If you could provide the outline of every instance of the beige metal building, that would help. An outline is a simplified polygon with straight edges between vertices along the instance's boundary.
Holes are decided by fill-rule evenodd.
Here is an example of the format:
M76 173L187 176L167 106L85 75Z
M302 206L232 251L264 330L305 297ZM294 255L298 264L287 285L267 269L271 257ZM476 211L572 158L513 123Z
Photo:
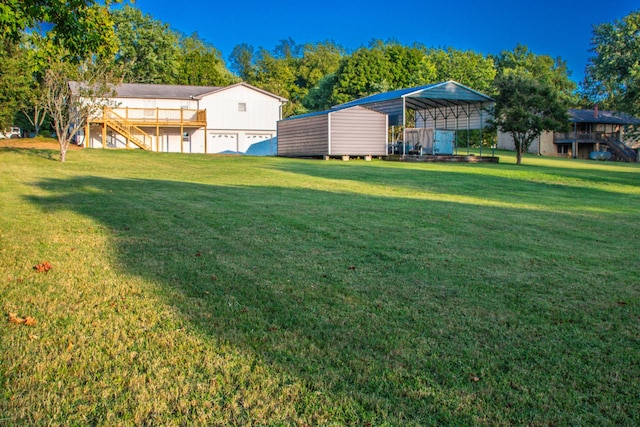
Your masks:
M387 115L359 106L331 110L292 117L278 122L278 155L289 157L350 156L380 156L386 154L388 121Z

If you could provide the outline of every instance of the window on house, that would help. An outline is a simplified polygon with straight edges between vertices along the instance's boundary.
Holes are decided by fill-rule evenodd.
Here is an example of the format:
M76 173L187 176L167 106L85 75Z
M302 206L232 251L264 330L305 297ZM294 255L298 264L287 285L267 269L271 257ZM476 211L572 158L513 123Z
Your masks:
M238 111L241 112L246 112L246 103L242 102L240 103L238 103Z
M557 153L560 154L569 154L570 145L568 144L558 144L557 149Z

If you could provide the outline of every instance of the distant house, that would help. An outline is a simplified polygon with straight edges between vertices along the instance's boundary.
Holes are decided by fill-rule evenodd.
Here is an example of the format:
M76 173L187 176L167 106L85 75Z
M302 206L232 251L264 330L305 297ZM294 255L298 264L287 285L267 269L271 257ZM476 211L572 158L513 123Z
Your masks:
M588 159L593 151L608 151L617 159L627 161L637 161L637 155L638 143L625 134L625 128L640 126L640 120L627 114L600 110L596 106L593 110L575 109L570 109L568 113L571 126L571 130L565 133L555 132L545 132L528 147L530 153L546 156L552 156ZM499 132L498 137L497 147L501 149L515 150L512 135Z
M276 154L277 123L282 117L282 107L287 99L244 83L240 83L225 87L164 85L144 84L121 84L115 87L115 95L110 99L112 106L104 108L102 112L88 121L78 139L79 143L91 148L139 148L155 152Z

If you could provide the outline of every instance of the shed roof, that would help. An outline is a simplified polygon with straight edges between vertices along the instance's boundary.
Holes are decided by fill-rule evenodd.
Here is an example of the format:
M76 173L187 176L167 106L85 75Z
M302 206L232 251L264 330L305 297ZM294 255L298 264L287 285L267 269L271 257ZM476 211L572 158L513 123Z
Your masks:
M495 102L492 98L459 83L454 81L448 81L439 83L416 87L396 90L378 94L359 99L334 107L339 108L360 105L389 115L390 122L398 122L404 113L405 107L417 110L465 105Z
M575 123L611 124L628 125L640 125L640 119L634 117L628 114L619 112L599 110L570 109L569 112L570 122Z
M384 114L380 112L363 106L352 105L347 106L337 106L331 109L316 112L312 112L304 114L287 117L282 121L292 120L311 117L315 117L329 114L343 110L353 108L365 108L377 113Z

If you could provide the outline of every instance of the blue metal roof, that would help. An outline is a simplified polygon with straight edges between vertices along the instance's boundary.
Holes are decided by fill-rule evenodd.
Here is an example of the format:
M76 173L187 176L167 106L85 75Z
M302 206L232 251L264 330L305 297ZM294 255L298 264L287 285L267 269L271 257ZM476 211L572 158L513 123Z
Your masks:
M363 106L389 115L389 124L402 124L405 107L416 110L422 110L463 105L491 103L495 102L492 98L454 81L449 81L417 87L396 90L369 96L339 105L333 108L342 108L356 106Z

